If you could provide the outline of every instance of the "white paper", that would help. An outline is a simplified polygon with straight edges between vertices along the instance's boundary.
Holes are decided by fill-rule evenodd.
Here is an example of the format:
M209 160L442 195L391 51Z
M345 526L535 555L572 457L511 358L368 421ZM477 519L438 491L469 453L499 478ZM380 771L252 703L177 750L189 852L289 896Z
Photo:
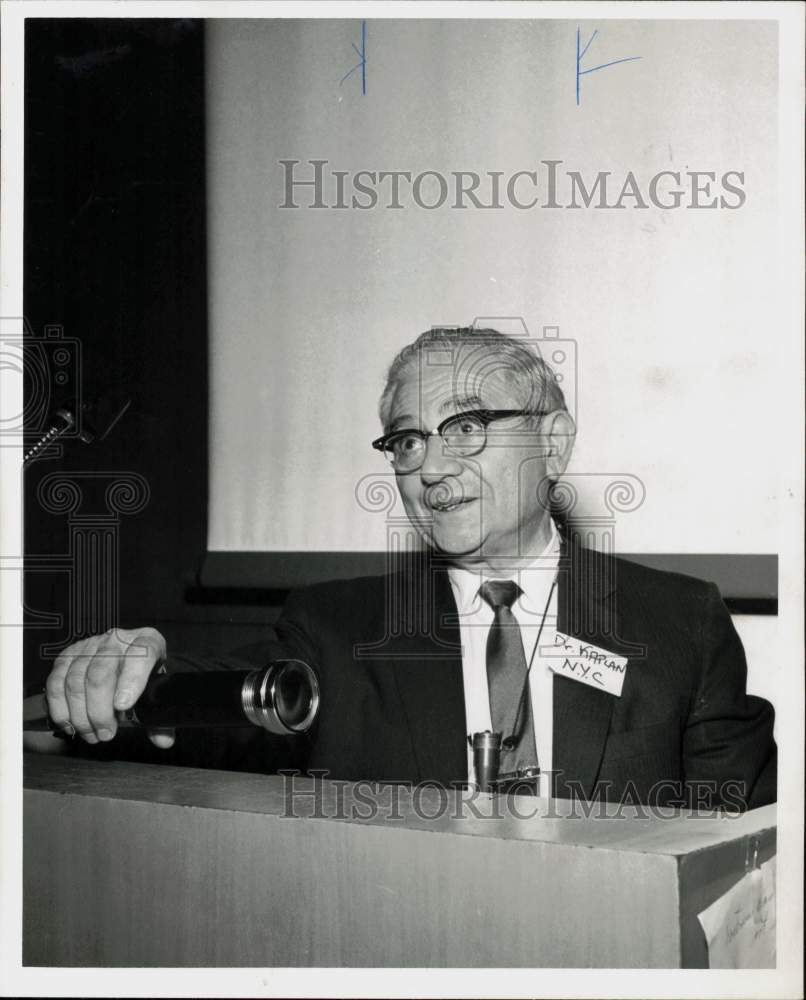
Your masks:
M706 936L709 952L709 967L720 969L755 969L776 967L776 859L775 857L747 874L735 885L698 916Z
M587 643L558 631L556 635L554 647L541 648L541 654L552 658L549 665L551 670L558 674L620 697L626 671L627 657L620 656L593 644Z

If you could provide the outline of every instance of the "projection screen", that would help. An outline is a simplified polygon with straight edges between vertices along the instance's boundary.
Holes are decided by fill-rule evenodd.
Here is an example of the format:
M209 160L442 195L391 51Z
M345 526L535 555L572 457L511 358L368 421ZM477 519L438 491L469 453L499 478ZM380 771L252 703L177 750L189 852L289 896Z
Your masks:
M209 550L214 552L380 552L386 547L389 523L403 514L376 485L393 482L383 458L369 447L380 431L376 404L390 359L399 348L432 325L466 325L478 319L531 338L562 375L579 433L568 477L580 486L580 510L603 510L603 483L622 478L636 491L617 516L616 547L625 553L763 553L776 551L777 442L759 410L772 403L759 388L778 383L781 359L769 316L778 293L776 258L776 28L767 22L507 20L211 20L206 21L211 423ZM479 176L478 205L456 190L460 173ZM393 172L408 172L420 189L400 175L397 200L392 191Z

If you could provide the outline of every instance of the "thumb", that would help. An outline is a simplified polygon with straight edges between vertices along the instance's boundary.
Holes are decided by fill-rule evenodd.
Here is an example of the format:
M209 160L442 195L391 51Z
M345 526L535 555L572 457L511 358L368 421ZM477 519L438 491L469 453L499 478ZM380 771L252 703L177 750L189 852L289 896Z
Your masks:
M117 682L113 706L120 711L130 708L142 694L154 666L165 654L165 639L155 630L146 628L134 630L117 630L117 638L125 644L121 657L121 668Z
M175 744L175 729L163 728L148 729L148 737L152 744L161 749L169 749Z

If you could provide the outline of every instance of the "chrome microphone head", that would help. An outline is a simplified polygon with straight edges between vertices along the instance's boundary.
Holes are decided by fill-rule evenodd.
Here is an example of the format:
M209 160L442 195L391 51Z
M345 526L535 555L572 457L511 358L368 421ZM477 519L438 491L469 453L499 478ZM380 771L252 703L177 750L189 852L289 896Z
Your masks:
M318 680L312 668L302 661L294 659L273 661L267 668L253 671L247 676L242 689L242 709L249 721L277 735L304 734L312 727L318 713L320 697Z
M501 733L487 731L473 734L472 745L476 783L481 792L492 792L496 790L500 761L500 754L502 741Z

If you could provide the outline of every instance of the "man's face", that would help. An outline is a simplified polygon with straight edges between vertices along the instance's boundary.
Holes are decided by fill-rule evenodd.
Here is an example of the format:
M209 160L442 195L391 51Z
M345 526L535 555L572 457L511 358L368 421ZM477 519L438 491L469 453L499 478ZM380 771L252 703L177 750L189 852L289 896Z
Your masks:
M488 426L486 448L471 457L459 457L449 451L437 434L428 438L423 465L414 472L397 475L397 484L407 513L417 529L434 549L453 557L456 564L472 566L498 560L534 556L541 552L549 537L549 517L539 497L545 497L543 481L549 469L546 458L551 443L537 431L543 428L535 417L513 417L495 421ZM388 431L410 428L433 431L446 417L472 409L520 409L528 401L520 397L509 372L488 368L481 386L465 374L460 355L453 367L429 365L427 357L411 363L393 396Z

